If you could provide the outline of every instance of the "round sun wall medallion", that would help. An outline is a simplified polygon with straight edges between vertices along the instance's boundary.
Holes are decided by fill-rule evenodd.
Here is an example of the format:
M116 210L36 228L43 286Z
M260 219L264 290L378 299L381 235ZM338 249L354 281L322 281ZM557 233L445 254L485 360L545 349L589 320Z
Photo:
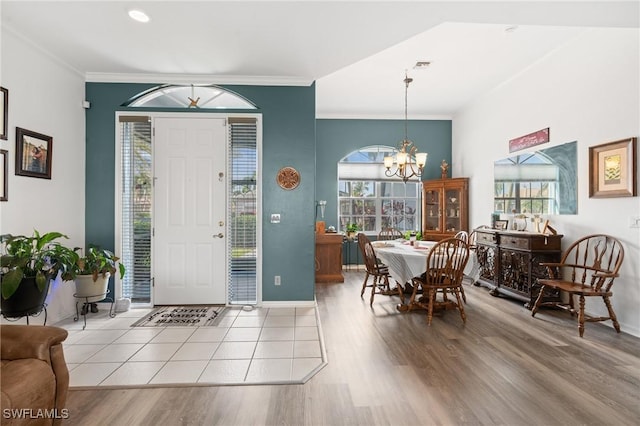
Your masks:
M286 190L290 190L294 189L299 185L300 179L300 175L298 171L292 167L282 167L278 172L276 178L278 185L282 188Z

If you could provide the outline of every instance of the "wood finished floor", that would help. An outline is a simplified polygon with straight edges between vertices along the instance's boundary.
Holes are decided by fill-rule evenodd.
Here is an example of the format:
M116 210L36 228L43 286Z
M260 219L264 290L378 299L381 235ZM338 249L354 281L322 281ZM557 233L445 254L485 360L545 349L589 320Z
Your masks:
M368 290L363 301L359 295L363 272L345 272L345 284L317 284L316 293L329 364L304 385L254 386L236 386L70 391L67 404L70 416L65 425L432 425L640 425L640 339L600 324L586 323L585 338L579 338L575 319L563 312L542 310L533 318L520 302L490 296L486 288L467 286L467 324L463 325L456 310L434 318L431 328L426 325L426 315L421 312L396 312L397 297L377 296L373 308L368 305Z

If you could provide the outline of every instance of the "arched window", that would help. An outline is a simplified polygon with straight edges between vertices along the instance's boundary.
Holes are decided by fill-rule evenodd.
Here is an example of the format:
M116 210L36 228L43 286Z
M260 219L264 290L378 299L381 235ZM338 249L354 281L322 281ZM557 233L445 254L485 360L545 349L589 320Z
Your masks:
M225 89L214 85L162 85L143 92L137 95L123 104L122 106L133 107L156 108L184 108L207 109L256 109L255 105L241 96Z
M388 146L368 146L352 152L343 158L338 164L338 188L339 216L338 220L341 231L345 231L347 224L353 223L357 224L360 231L373 235L379 233L382 229L392 227L398 229L403 232L420 230L420 204L421 182L416 180L405 183L400 179L387 178L384 173L383 157L395 154L396 149Z
M494 162L494 211L499 213L524 212L535 214L558 214L559 178L559 168L552 159L540 152L522 154Z

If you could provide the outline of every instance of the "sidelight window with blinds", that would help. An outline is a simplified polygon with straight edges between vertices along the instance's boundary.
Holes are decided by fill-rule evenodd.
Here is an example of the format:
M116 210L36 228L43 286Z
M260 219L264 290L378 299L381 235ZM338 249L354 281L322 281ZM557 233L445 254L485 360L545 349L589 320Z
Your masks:
M150 304L152 299L152 272L153 183L152 118L148 116L119 116L121 186L120 190L121 220L121 260L128 270L122 282L122 297L130 298L133 303ZM227 298L228 304L251 305L258 303L258 212L258 162L257 119L253 117L243 118L229 117L228 122L228 166L227 249L228 269Z
M125 265L127 272L122 281L122 297L130 298L133 303L151 303L151 250L153 177L152 172L152 141L151 118L147 116L120 116L119 121L121 144L121 201L121 262Z
M228 157L229 171L228 205L229 235L228 241L229 251L228 304L253 305L258 302L257 285L257 260L258 194L257 175L258 171L257 132L256 118L228 118L229 142Z

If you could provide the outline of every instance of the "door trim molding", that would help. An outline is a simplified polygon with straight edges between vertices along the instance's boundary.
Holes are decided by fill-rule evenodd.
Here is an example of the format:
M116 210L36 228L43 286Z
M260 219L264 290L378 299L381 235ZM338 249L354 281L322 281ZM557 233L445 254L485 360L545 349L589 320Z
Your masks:
M223 112L169 112L135 111L128 110L124 111L116 111L114 119L115 149L115 179L114 186L115 190L114 197L114 249L121 253L122 243L122 237L121 233L122 227L122 205L120 195L122 191L121 169L122 159L119 120L120 116L143 116L151 118L152 124L156 118L201 118L205 119L218 118L255 118L257 127L257 156L258 166L257 185L258 193L262 194L263 135L262 118L262 113L258 112L237 113ZM256 239L257 251L256 272L258 305L262 304L262 272L263 268L262 259L262 221L258 220L256 224ZM118 277L114 277L115 300L122 299L122 283ZM263 209L263 199L260 195L257 200L256 210L258 219L262 217ZM151 291L150 304L136 304L136 306L154 306L153 291ZM152 243L152 260L153 258L153 241ZM152 134L152 145L154 139Z

